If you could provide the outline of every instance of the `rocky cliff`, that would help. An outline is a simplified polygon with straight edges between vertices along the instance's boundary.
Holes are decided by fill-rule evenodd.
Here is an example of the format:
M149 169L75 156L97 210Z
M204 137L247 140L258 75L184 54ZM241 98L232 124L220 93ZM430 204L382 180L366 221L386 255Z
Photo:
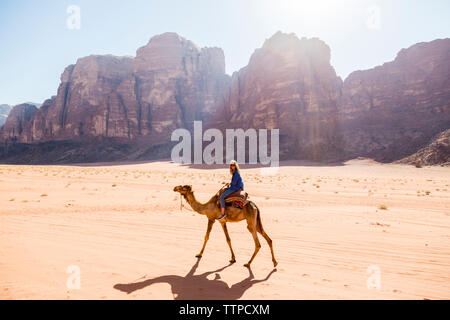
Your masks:
M170 134L176 128L182 127L191 128L193 120L205 120L211 115L217 98L228 82L228 78L225 74L225 65L223 51L217 48L199 48L193 43L173 33L166 33L152 38L147 45L137 50L136 57L118 57L110 55L100 56L94 55L79 59L75 64L67 67L61 77L61 82L56 96L44 102L42 106L27 122L21 124L21 129L1 134L4 138L24 143L34 143L59 140L88 140L94 138L116 138L132 141L142 140L151 143L170 141Z
M19 137L20 137L24 134L24 130L37 111L38 110L35 105L25 103L16 106L10 111L6 121L0 130L0 140L6 141L17 142Z
M145 159L170 156L170 133L180 127L192 129L193 120L203 120L205 128L280 129L280 159L306 159L328 161L342 160L360 156L374 158L379 161L393 161L412 154L427 144L432 137L450 127L450 39L441 39L426 43L420 43L399 52L395 60L372 69L351 73L343 83L330 64L330 48L322 41L316 38L308 39L278 32L266 41L251 57L248 65L229 77L225 73L224 53L220 48L199 48L192 42L170 32L153 37L148 44L137 50L136 57L91 56L80 59L63 72L57 95L45 101L40 110L17 108L6 125L0 129L0 158L12 162L55 162ZM40 154L42 143L48 143L48 152Z
M265 42L261 48L256 50L250 59L248 66L233 74L230 87L221 103L218 114L211 125L221 128L269 128L280 128L280 158L313 159L317 160L336 159L339 154L339 143L336 139L336 113L342 82L330 64L330 48L322 41L316 38L310 39L304 38L300 39L295 35L278 32Z
M396 160L411 154L421 148L436 134L450 127L450 39L437 40L427 43L420 43L399 52L395 60L369 70L353 72L343 83L336 75L330 63L330 51L327 45L318 39L298 39L294 34L284 34L279 32L269 39L252 55L248 66L233 74L230 88L221 104L220 112L213 124L220 127L265 128L280 128L280 157L285 158L296 158L329 161L363 156L386 162Z
M420 43L399 52L395 60L369 70L352 72L345 80L342 89L342 95L339 102L339 116L338 120L344 158L350 158L360 156L372 157L380 161L390 161L402 158L413 153L428 143L432 137L450 127L450 39L441 39L426 43Z
M436 165L440 164L443 165L450 166L450 128L441 133L435 138L425 147L413 154L396 162L400 163L413 164L419 167L423 165Z

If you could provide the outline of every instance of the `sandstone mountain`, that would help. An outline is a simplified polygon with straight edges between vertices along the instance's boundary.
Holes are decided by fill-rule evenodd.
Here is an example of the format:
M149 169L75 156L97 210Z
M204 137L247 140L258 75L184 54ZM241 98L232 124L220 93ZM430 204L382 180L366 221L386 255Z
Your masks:
M410 155L428 143L432 137L450 127L450 39L440 39L427 43L419 43L407 49L401 50L394 61L390 62L369 70L353 72L345 79L339 104L339 132L342 136L344 155L347 159L357 156L372 157L380 161L392 161Z
M440 164L450 166L450 129L443 132L436 137L430 144L411 155L396 162L400 163L413 164L418 166L427 165L433 165Z
M13 107L7 104L1 104L0 107L0 127L5 123L8 116ZM31 105L32 105L38 108L42 105L41 104L32 102L26 102L22 104Z
M340 156L339 144L336 140L336 116L342 83L330 63L330 48L322 41L316 38L310 39L298 39L296 35L278 32L265 42L261 48L255 51L246 67L233 74L230 87L220 105L217 115L209 126L221 128L245 128L266 129L280 128L280 158L293 158L321 160L326 159L336 159Z
M13 141L24 143L37 143L63 140L90 141L94 138L117 138L126 141L142 141L148 144L168 143L172 130L181 127L191 128L193 120L206 120L211 114L217 98L221 96L221 92L227 85L229 77L225 75L225 62L222 50L217 48L199 48L193 43L173 33L166 33L152 38L147 45L137 50L136 57L118 57L110 55L102 56L94 55L79 59L75 65L68 66L63 73L57 95L45 101L39 110L25 123L21 123L21 129L4 128L0 133L4 142Z
M19 136L20 138L24 133L24 128L27 127L30 121L33 117L38 109L35 105L25 103L16 106L10 111L6 121L2 127L0 131L0 138L6 141L11 140L9 141L16 142Z
M409 155L423 147L437 134L450 127L450 39L441 39L426 43L420 43L399 52L395 60L369 70L354 72L343 82L336 74L330 63L330 48L322 41L316 38L308 39L278 32L265 42L251 57L248 65L229 77L225 73L224 53L220 48L199 48L193 43L173 33L167 33L153 37L147 45L137 50L136 57L91 56L80 59L63 72L57 95L45 101L39 109L34 111L18 106L7 126L0 129L0 160L6 162L67 162L148 159L170 156L170 133L177 128L192 129L193 120L203 120L204 127L231 128L280 128L280 154L282 159L303 159L335 161L361 156L374 158L380 161L393 161Z
M401 50L395 60L373 69L353 72L343 83L336 75L330 63L330 50L326 44L317 39L299 39L293 34L284 34L279 32L265 42L262 48L255 51L250 60L248 66L233 74L230 87L212 126L252 128L280 128L280 154L282 158L292 158L331 161L338 159L347 159L360 156L373 158L379 161L392 161L407 156L426 144L430 138L450 126L450 39L417 44L408 49Z

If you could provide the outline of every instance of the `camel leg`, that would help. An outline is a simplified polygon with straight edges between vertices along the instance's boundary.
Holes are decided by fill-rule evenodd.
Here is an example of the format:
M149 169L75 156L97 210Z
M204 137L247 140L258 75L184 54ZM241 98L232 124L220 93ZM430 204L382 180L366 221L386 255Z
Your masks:
M208 220L208 224L206 234L204 240L203 246L199 254L195 256L198 258L201 258L205 248L207 242L209 238L210 233L213 225L215 221L216 220Z
M260 243L257 235L255 226L249 224L247 227L249 231L252 235L255 243L255 250L251 258L247 264L244 264L244 266L249 267L251 263L260 249L261 248L261 244Z
M272 244L272 240L271 239L265 232L262 228L262 225L261 228L258 224L257 229L257 231L265 238L269 246L271 251L272 259L274 266L275 268L278 264L275 258Z
M236 262L235 255L232 248L231 241L229 234L227 229L226 222L221 224L224 232L225 234L226 240L230 249L231 253L231 260L228 262L232 263Z

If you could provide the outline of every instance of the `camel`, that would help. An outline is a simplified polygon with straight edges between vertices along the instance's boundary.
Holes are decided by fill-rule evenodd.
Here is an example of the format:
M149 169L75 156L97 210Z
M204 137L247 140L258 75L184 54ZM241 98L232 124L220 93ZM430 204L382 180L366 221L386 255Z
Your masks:
M235 255L232 248L230 236L229 236L226 223L229 222L239 222L245 220L247 223L247 228L252 235L255 245L255 250L249 261L244 266L249 268L256 255L261 247L257 234L258 231L266 240L270 248L274 267L278 264L274 256L272 241L264 230L261 222L260 211L256 204L251 201L249 201L244 207L243 209L227 206L225 212L227 216L219 221L225 234L226 240L231 252L230 264L236 262ZM208 221L207 229L202 248L199 254L196 255L197 258L201 258L205 249L213 225L221 213L220 208L217 204L218 196L218 192L207 202L203 204L197 201L194 195L194 192L191 185L175 186L173 190L181 194L193 209L196 212L207 217Z

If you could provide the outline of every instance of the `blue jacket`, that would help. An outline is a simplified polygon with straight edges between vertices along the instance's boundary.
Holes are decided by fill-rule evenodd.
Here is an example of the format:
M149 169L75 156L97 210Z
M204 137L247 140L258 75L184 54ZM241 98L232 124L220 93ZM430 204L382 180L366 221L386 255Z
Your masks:
M244 185L241 177L238 171L236 169L235 172L233 174L229 189L235 191L239 190L240 188L243 192L244 188Z

